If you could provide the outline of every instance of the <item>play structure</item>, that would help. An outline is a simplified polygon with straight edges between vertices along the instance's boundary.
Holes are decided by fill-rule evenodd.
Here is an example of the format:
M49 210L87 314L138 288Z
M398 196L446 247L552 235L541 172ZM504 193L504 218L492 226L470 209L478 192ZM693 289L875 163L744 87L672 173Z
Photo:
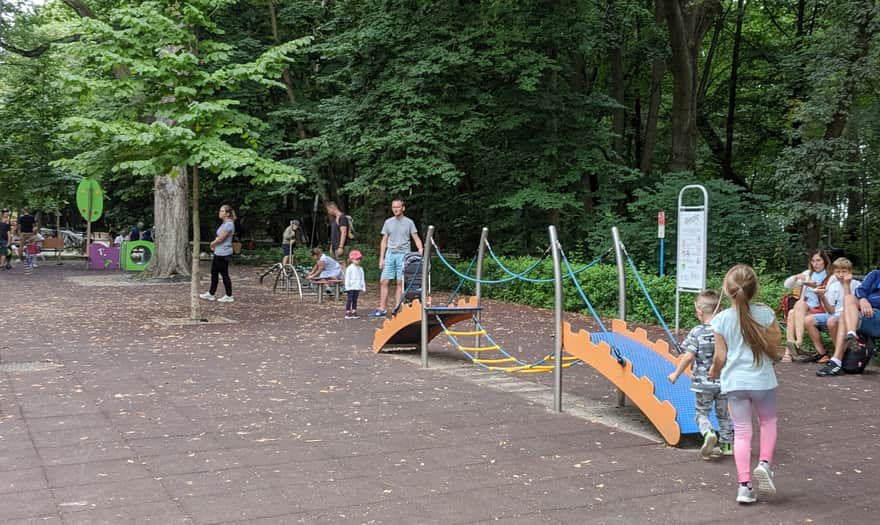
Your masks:
M614 247L595 260L578 269L573 268L557 240L555 227L549 227L550 245L542 257L523 272L515 272L505 267L492 250L487 238L488 230L483 228L478 252L468 269L463 274L444 257L434 238L434 227L430 226L426 236L421 275L421 297L408 304L399 305L395 314L386 319L374 335L373 350L379 352L403 348L420 348L423 368L428 366L428 344L441 334L446 336L454 348L475 365L491 370L518 373L552 372L554 376L554 409L562 411L562 370L583 364L591 367L615 386L620 393L620 402L627 398L644 413L668 444L676 445L683 434L699 433L694 417L694 396L690 389L690 370L673 385L666 378L677 366L679 357L670 352L670 345L663 341L650 341L644 329L630 330L625 323L625 261L633 273L673 346L678 344L654 305L634 263L620 241L617 229L613 229ZM536 283L554 283L555 294L553 349L536 361L526 360L507 351L492 338L490 331L482 323L482 285L500 284L517 280ZM579 281L579 274L599 262L612 251L617 257L619 288L619 319L612 320L610 331L597 314ZM431 295L430 278L432 251L436 259L461 279L474 284L474 296L467 299L452 298L448 301L438 300ZM599 328L596 332L576 331L563 320L563 284L574 288ZM483 265L487 252L493 262L507 276L493 280L483 279ZM538 271L548 256L553 258L553 278L535 278L530 275Z

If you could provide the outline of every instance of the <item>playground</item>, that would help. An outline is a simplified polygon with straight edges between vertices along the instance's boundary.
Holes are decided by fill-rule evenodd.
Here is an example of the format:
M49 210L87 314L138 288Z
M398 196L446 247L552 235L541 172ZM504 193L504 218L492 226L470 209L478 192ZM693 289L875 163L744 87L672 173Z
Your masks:
M792 523L873 522L871 496L880 488L877 470L877 371L816 381L813 366L797 364L776 367L780 378L780 434L776 460L778 494L750 507L733 502L735 471L732 457L703 462L686 436L673 448L632 403L619 407L615 385L589 365L564 368L561 414L553 411L553 374L490 371L469 362L446 337L431 341L429 368L422 368L419 351L373 352L373 341L381 320L343 320L340 302L300 301L260 285L258 268L234 267L236 303L206 305L205 314L216 322L192 326L163 323L187 315L189 284L145 284L119 273L87 271L80 264L42 265L36 274L5 280L0 291L8 333L0 347L0 518L3 523L336 523ZM497 344L529 360L539 360L553 350L555 312L484 299L480 318ZM574 330L599 331L593 318L565 313ZM646 339L661 339L664 329L649 325ZM363 301L376 301L377 289L370 285Z

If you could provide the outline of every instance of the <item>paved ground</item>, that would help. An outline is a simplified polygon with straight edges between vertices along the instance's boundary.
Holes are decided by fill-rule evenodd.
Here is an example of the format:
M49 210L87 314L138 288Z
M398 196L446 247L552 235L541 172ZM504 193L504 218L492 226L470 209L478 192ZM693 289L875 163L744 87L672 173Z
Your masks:
M583 366L566 372L566 415L545 408L547 376L508 379L450 363L442 344L435 343L437 367L421 370L412 355L374 355L370 350L374 320L344 321L340 304L302 305L257 286L255 269L236 268L235 304L205 303L206 315L227 317L237 323L164 327L159 321L188 316L188 284L155 285L129 284L116 274L88 273L77 264L45 263L28 277L19 269L0 273L0 299L5 337L0 344L0 366L48 360L63 366L46 370L0 372L0 522L7 524L247 523L252 524L325 523L661 523L875 523L874 501L880 489L877 404L880 376L875 370L861 377L815 378L812 364L780 367L780 436L776 464L779 495L750 507L736 506L733 458L712 462L698 461L695 449L660 445L630 409L613 409L615 395L608 383ZM549 312L490 302L483 319L503 345L536 356L550 348ZM600 416L633 428L638 435L571 415ZM377 294L371 289L363 301L372 307Z

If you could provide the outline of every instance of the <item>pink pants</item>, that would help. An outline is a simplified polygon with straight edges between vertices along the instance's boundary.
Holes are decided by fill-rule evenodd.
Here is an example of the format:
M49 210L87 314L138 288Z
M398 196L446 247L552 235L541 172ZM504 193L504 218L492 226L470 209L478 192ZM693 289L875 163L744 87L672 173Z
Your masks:
M760 430L760 438L759 461L772 462L777 436L777 415L776 388L769 390L744 390L729 392L728 397L729 412L734 426L734 454L738 475L738 481L742 483L751 481L751 447L753 431L752 426L752 415L753 409L757 413Z

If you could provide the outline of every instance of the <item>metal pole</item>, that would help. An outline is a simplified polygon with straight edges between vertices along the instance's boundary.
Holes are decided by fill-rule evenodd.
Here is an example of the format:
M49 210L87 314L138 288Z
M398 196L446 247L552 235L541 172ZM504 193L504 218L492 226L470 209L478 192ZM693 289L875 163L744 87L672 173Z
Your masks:
M554 311L554 346L553 350L554 358L554 410L558 412L562 412L562 317L563 299L562 276L560 257L560 251L555 227L551 224L548 228L551 246L553 264L555 296Z
M428 302L428 289L430 266L430 259L432 242L434 231L434 225L429 225L424 245L421 266L421 296L420 298L422 311L421 314L421 360L423 368L428 368L428 318L427 314Z
M614 244L618 273L618 285L619 289L618 298L618 316L622 321L626 322L626 286L625 269L623 259L623 252L618 227L612 227L612 235ZM626 397L622 390L618 389L618 406L622 407L625 406Z
M481 285L483 261L485 253L485 249L487 241L488 231L488 227L482 228L476 266L476 274L475 293L477 305L479 308L481 305ZM479 334L475 336L474 347L481 347L481 338ZM477 310L474 317L478 326L481 320L481 310Z

